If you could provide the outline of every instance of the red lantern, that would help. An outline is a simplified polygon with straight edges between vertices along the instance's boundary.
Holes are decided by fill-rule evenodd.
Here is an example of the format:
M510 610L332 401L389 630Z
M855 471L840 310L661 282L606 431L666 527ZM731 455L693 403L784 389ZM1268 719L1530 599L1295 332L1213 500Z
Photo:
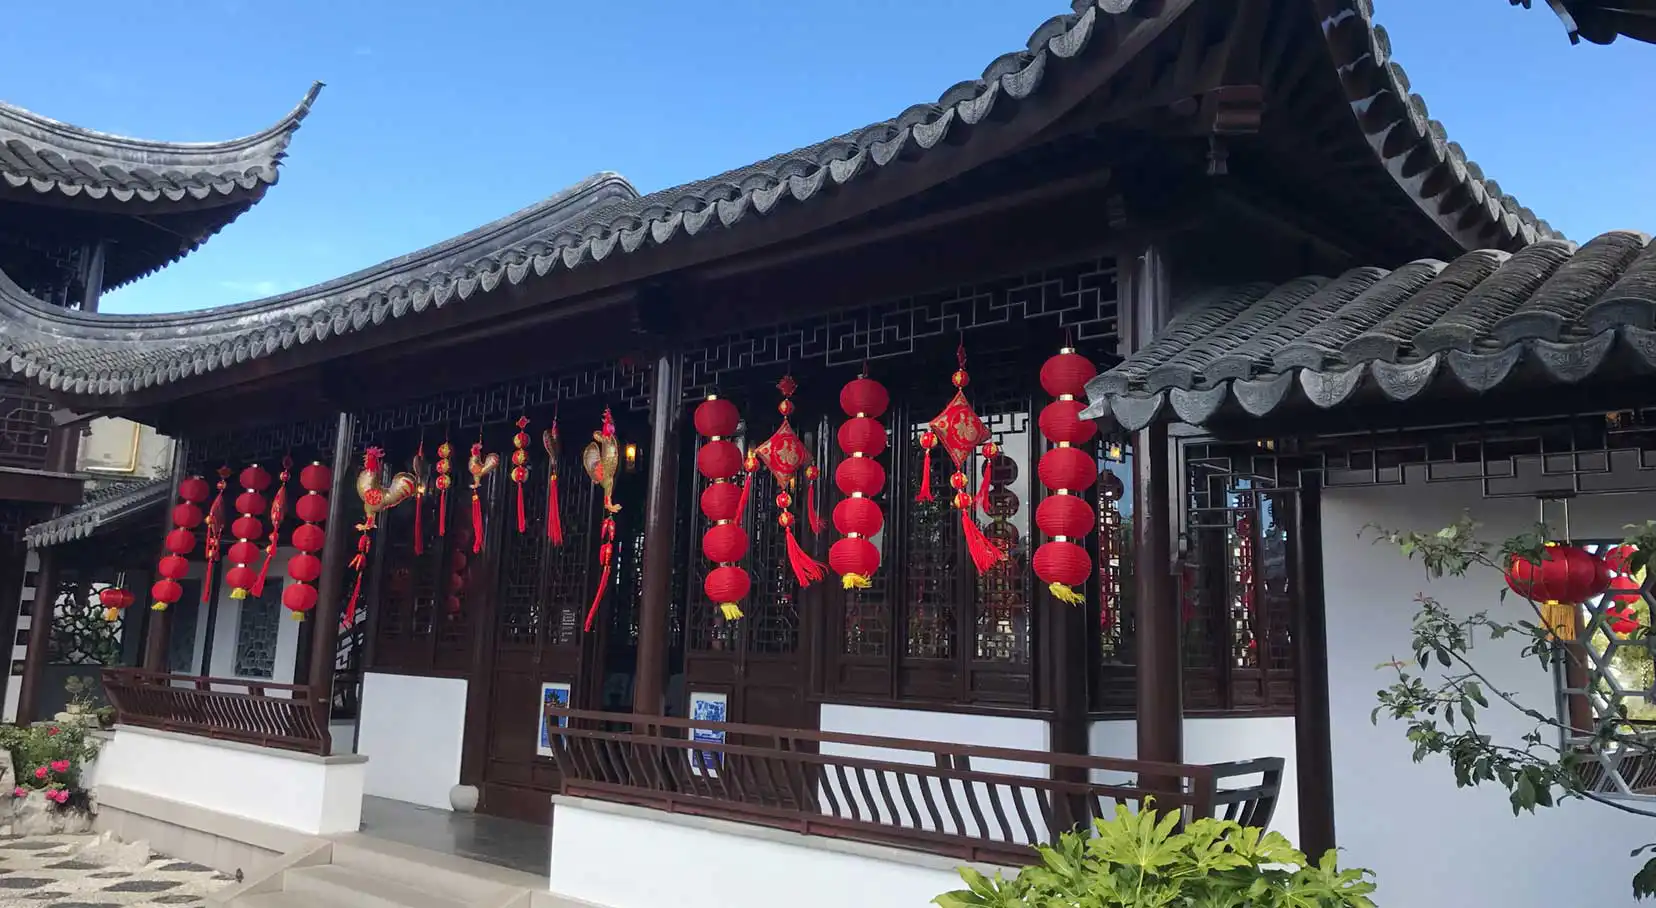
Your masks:
M889 393L881 383L864 375L852 380L843 387L840 396L840 405L846 414L854 418L866 418L877 419L884 414L889 405Z
M1638 630L1640 624L1632 608L1628 606L1613 606L1606 609L1605 615L1608 620L1608 627L1611 632L1620 635L1628 635Z
M189 568L189 562L184 558L175 554L170 554L161 558L157 568L157 573L162 577L175 580L183 579L187 575Z
M165 578L152 585L151 594L153 601L152 610L163 611L170 605L177 602L183 595L182 587L175 579Z
M703 536L703 555L716 564L705 579L704 590L727 621L743 618L740 602L747 594L749 585L748 574L736 564L746 555L749 545L747 534L739 523L745 493L734 480L743 469L743 456L737 445L726 437L734 433L740 425L740 414L731 402L711 394L695 409L693 423L704 439L697 453L697 469L710 482L699 499L703 514L712 523Z
M848 457L840 462L835 472L836 485L841 493L850 496L861 495L865 497L872 497L880 493L886 481L886 472L881 464L861 451L847 451Z
M884 425L870 417L854 417L841 424L836 436L838 444L842 451L850 452L855 451L866 457L876 457L885 452L887 445L887 435Z
M1548 543L1537 562L1521 556L1513 556L1507 567L1506 580L1511 589L1539 605L1544 626L1558 640L1571 641L1576 639L1579 610L1582 603L1604 592L1610 586L1611 574L1602 559L1577 546Z
M1640 583L1629 575L1617 573L1612 577L1609 586L1609 598L1616 603L1627 605L1635 604L1641 600Z
M315 608L318 600L318 592L315 587L301 583L292 583L283 590L282 603L289 611L294 620L303 620L305 613Z
M290 584L283 590L282 602L294 620L303 620L304 614L316 606L318 593L313 584L320 575L320 561L317 555L324 549L326 538L322 523L326 521L328 513L328 494L333 486L331 469L319 463L312 463L301 470L299 480L305 493L296 503L295 512L303 524L292 533L291 543L298 552L290 557L286 567Z
M132 605L135 600L133 594L124 589L116 587L110 587L99 592L99 600L104 609L104 619L112 622L119 619L123 610Z
M860 495L843 499L835 507L833 517L835 528L843 535L871 538L879 533L883 527L883 513L878 504L871 499Z
M872 583L869 579L880 565L880 550L868 539L857 536L847 536L838 540L830 547L829 564L834 571L842 576L842 583L849 578L860 578L845 584L846 588L865 588Z
M1602 558L1608 570L1616 574L1631 574L1631 558L1637 551L1637 547L1629 544L1621 544L1611 548L1603 554Z
M172 510L173 529L165 537L163 547L168 554L161 557L157 571L163 579L152 585L152 610L163 611L182 596L182 587L176 582L188 572L188 563L185 558L195 547L194 528L202 524L204 517L200 504L206 500L210 492L207 482L199 476L184 477L179 483L178 493L181 500Z
M1092 574L1092 560L1086 547L1080 543L1097 525L1093 508L1079 496L1096 482L1099 468L1095 457L1075 446L1092 440L1095 426L1078 418L1083 406L1077 398L1097 371L1091 362L1066 346L1041 366L1041 386L1058 399L1044 407L1038 422L1042 436L1053 446L1042 455L1037 466L1037 475L1049 494L1036 509L1036 527L1050 539L1037 548L1032 566L1038 578L1047 584L1050 594L1068 604L1081 604L1085 598L1079 590ZM1101 622L1108 623L1109 615L1101 610Z

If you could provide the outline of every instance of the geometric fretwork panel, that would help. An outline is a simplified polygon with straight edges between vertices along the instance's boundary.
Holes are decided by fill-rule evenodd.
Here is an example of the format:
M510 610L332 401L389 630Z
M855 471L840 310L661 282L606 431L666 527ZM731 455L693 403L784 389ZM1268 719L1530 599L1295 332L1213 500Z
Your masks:
M114 584L85 581L75 576L75 572L65 570L53 595L52 621L48 649L48 664L114 666L120 664L122 620L106 621L97 594Z
M235 676L247 678L273 678L282 611L280 604L282 584L279 578L270 578L260 596L251 595L240 601L234 656Z
M1578 638L1587 644L1563 662L1561 673L1560 723L1567 729L1566 746L1591 756L1592 760L1583 770L1583 779L1593 791L1648 796L1656 786L1656 694L1656 666L1651 649L1652 586L1656 581L1645 568L1633 573L1617 572L1607 593L1586 602L1581 609L1582 631ZM1619 542L1583 543L1588 551L1604 556L1619 548ZM1613 557L1605 559L1613 564L1624 559Z

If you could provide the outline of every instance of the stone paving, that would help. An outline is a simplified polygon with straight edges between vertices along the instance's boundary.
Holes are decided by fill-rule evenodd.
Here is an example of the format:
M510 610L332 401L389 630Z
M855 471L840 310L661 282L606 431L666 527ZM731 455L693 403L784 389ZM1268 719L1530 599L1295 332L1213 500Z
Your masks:
M205 867L155 855L133 857L130 848L113 864L108 843L97 836L62 835L29 837L0 836L0 908L160 908L165 905L204 908L209 894L234 882L231 878Z

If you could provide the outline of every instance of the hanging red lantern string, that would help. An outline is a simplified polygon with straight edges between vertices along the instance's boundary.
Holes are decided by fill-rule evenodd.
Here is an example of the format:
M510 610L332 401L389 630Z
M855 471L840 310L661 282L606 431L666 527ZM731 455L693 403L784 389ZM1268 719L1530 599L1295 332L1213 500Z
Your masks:
M817 488L820 477L820 471L816 464L812 463L805 468L804 472L807 485L807 492L806 509L812 533L816 536L821 536L826 528L818 506L817 497Z
M410 462L410 473L416 479L415 496L415 508L413 520L413 549L416 556L424 555L423 515L424 499L429 489L430 477L427 463L424 452L423 432L416 451Z
M613 499L614 483L619 467L619 445L612 413L607 407L603 413L601 430L593 433L593 440L582 451L582 464L587 475L604 492L603 517L600 528L598 558L601 571L598 586L583 625L583 632L590 632L598 610L607 591L613 565L616 526L614 516L622 509Z
M1555 639L1562 641L1576 640L1579 610L1582 604L1608 589L1611 582L1610 571L1602 559L1580 547L1548 542L1537 561L1522 555L1513 555L1506 569L1506 581L1513 591L1538 604L1544 626Z
M561 505L558 486L559 476L559 463L561 455L561 441L556 417L554 417L551 426L542 432L542 444L548 459L548 483L546 513L546 526L547 538L556 546L562 546L565 538L561 514Z
M482 553L484 546L484 535L483 516L480 495L483 480L497 469L500 463L499 455L495 453L484 454L484 447L481 440L472 445L468 462L468 470L472 478L470 487L471 497L472 554Z
M209 498L210 488L206 480L198 475L181 479L178 489L179 502L174 506L171 517L174 529L167 534L163 547L166 552L157 563L157 574L161 577L151 587L152 611L164 611L183 596L180 581L188 574L189 566L186 556L194 549L196 539L193 530L203 523L204 517L200 504Z
M113 622L120 619L123 611L134 603L135 598L132 593L116 585L105 589L99 592L99 600L104 609L104 617L106 621Z
M378 515L394 507L412 496L417 483L413 475L405 472L397 473L386 483L382 470L384 451L376 446L365 450L363 468L356 477L355 488L363 505L365 520L356 527L360 534L356 552L349 565L356 573L342 626L348 628L354 626L357 605L360 595L362 580L371 546L371 534L377 526Z
M271 482L270 474L256 463L243 469L237 478L244 490L235 498L235 506L239 515L229 528L237 541L229 548L229 559L232 565L225 575L225 582L232 587L230 595L232 599L246 599L257 580L258 572L252 565L260 560L262 552L256 540L264 535L263 523L258 515L264 513L269 504L262 493Z
M1053 447L1043 454L1037 466L1038 476L1049 494L1037 508L1036 527L1050 538L1037 549L1032 565L1036 574L1056 599L1074 605L1085 601L1080 589L1092 574L1092 558L1082 541L1097 525L1093 508L1080 496L1097 481L1098 469L1096 459L1076 446L1090 442L1097 428L1093 422L1078 418L1083 406L1078 398L1097 371L1092 363L1067 346L1044 363L1039 373L1043 389L1056 399L1043 408L1038 420L1039 432ZM1108 606L1101 608L1101 621L1108 622Z
M438 456L435 485L439 499L439 523L438 534L440 538L446 536L447 517L446 512L448 492L452 485L452 445L446 439L437 449Z
M783 394L777 408L783 419L778 429L751 453L771 471L777 487L775 502L778 509L777 522L784 532L787 555L791 569L799 586L803 588L825 577L826 567L809 555L798 542L793 529L795 518L791 510L797 474L810 462L810 453L791 426L790 418L796 407L792 399L798 384L786 374L776 387Z
M511 464L510 477L516 487L516 506L517 530L520 535L527 532L527 526L523 490L523 486L528 477L529 453L527 449L530 442L530 437L525 430L529 424L527 417L520 417L516 424L519 430L512 438L513 451L511 455Z
M291 476L292 460L291 456L284 456L276 492L272 497L269 514L270 532L263 563L250 590L253 596L262 596L270 568L279 545L280 529L286 517L287 504L286 497L286 488Z
M205 521L205 553L206 568L202 591L202 605L210 605L214 581L215 567L221 556L222 537L225 531L224 506L224 495L232 472L228 466L221 466L218 471L219 479L215 486L217 494L208 510Z
M747 572L738 564L746 555L749 545L748 536L739 522L740 493L734 479L743 469L743 454L731 438L738 430L740 418L736 407L729 401L711 394L695 409L693 421L697 432L706 439L697 450L696 470L710 482L700 497L701 510L711 524L702 540L704 556L716 564L704 580L704 591L728 622L744 617L739 603L749 592L750 582Z
M294 620L303 620L305 614L316 606L319 593L314 585L320 576L321 566L319 555L324 548L326 537L323 526L328 516L328 494L332 487L333 476L330 468L317 461L300 470L299 482L305 493L295 502L295 514L302 523L292 534L291 543L297 551L287 562L288 585L283 590L282 601Z
M972 407L963 392L970 379L965 368L966 356L963 344L957 348L957 369L950 378L957 392L944 409L928 423L929 432L922 434L920 441L923 453L922 497L929 493L930 448L927 437L932 445L941 445L954 463L955 471L949 479L954 492L952 504L960 513L962 530L970 556L980 576L1008 556L1003 550L988 539L975 520L977 498L968 490L969 480L965 471L967 460L981 444L983 456L987 462L1000 454L999 447L991 439L989 429Z
M867 589L880 563L880 550L871 540L883 528L883 513L875 498L883 489L886 473L876 458L886 450L888 441L885 427L879 420L889 407L889 392L878 382L863 375L847 383L839 395L840 406L848 418L839 428L835 439L845 456L835 470L835 484L844 497L834 507L832 516L835 529L843 536L830 547L829 564L840 575L844 589Z
M1643 599L1639 581L1625 573L1629 552L1613 564L1611 558L1617 550L1613 549L1603 557L1607 567L1616 572L1611 580L1607 597L1610 603L1604 610L1610 632L1620 635L1627 635L1637 630L1640 625L1633 607ZM1631 548L1629 545L1617 548Z

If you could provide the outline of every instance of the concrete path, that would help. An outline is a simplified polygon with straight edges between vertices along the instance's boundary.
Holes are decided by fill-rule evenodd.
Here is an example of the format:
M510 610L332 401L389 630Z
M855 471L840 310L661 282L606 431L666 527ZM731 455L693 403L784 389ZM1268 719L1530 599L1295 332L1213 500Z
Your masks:
M199 908L206 905L208 894L233 883L231 879L210 869L156 855L134 854L130 848L113 848L96 836L44 836L40 837L0 837L0 908L180 908Z

